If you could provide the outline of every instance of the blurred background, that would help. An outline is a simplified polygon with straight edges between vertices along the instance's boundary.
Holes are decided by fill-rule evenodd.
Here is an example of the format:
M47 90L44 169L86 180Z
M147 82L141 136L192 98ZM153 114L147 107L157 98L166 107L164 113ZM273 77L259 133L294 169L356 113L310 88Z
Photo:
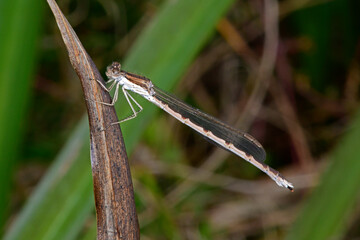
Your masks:
M263 173L240 158L210 144L193 131L139 97L134 96L145 109L137 118L121 125L129 156L135 192L142 239L360 239L360 211L359 204L360 176L360 120L359 103L360 67L359 16L360 2L355 0L281 0L246 1L236 0L118 0L65 0L57 2L102 74L112 61L121 61L124 70L147 76L160 88L174 93L186 102L257 138L267 151L267 164L280 171L295 187L294 193L279 187ZM83 96L79 80L71 66L54 18L46 2L38 0L1 0L0 5L0 203L1 236L5 239L96 239L96 226L89 151L88 126ZM132 112L121 97L117 105L119 119L124 118Z

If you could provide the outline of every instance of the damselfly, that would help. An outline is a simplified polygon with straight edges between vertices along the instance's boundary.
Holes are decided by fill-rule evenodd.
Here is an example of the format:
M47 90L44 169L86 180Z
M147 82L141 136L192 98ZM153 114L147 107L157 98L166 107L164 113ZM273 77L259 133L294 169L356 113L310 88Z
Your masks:
M184 124L190 127L217 145L239 156L255 166L265 173L280 186L293 190L293 185L284 178L281 174L264 163L266 155L265 151L259 142L249 134L241 132L229 126L217 119L190 106L173 96L156 87L150 80L142 76L127 72L121 70L121 65L117 62L113 62L107 69L106 74L109 79L107 83L112 83L108 89L99 82L103 88L109 91L115 86L115 91L112 103L102 103L108 105L114 105L117 100L120 86L122 86L122 90L132 110L133 114L129 117L121 121L122 122L136 117L142 108L128 92L128 90L135 92L165 111ZM135 111L133 106L131 100L139 107L139 111Z

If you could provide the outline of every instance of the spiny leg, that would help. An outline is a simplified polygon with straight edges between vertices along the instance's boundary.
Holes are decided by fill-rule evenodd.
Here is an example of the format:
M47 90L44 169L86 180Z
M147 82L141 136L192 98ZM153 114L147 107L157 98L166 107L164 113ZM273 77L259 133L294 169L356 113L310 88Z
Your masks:
M128 102L131 109L133 113L131 116L126 117L126 118L121 120L117 122L111 123L111 125L113 125L124 122L131 119L135 118L139 112L140 113L143 109L142 106L129 94L123 86L122 89L122 90L127 101ZM133 106L133 104L132 106L130 99L135 103L140 109L137 111L136 112ZM129 100L129 96L130 98Z
M115 85L116 84L116 80L115 82L113 78L112 80L110 80L106 83L111 83L109 82L114 81L110 86L108 89L109 93Z
M133 113L132 115L121 120L117 122L111 123L109 126L102 130L102 131L106 131L110 126L121 123L134 118L136 117L138 113L140 113L143 109L141 105L129 94L123 86L122 89L122 90L127 101ZM110 89L106 89L108 92L116 85L114 96L112 102L113 103L99 102L101 101L90 100L88 101L92 101L105 105L110 106L114 106L118 98L119 89L120 83L115 81L109 88ZM139 109L137 112L134 108L130 100L130 98L139 108Z
M102 88L106 91L109 92L110 91L101 81L97 80L96 80L101 87ZM108 83L114 81L114 79L110 79L106 82Z
M113 125L115 125L126 121L132 119L136 117L138 113L140 113L143 109L141 105L129 94L123 86L122 89L122 90L126 99L129 104L131 109L133 112L134 113L130 116L117 122L112 123L104 129L100 130L103 131L105 131L110 127ZM133 104L132 106L130 99L136 104L140 109L137 111L136 112L133 106ZM114 98L115 100L115 95ZM130 98L129 100L129 96Z
M111 103L108 103L94 100L88 99L85 100L90 101L96 102L107 106L114 106L118 98L119 87L120 83L115 81L110 87L112 88L109 90L107 89L105 90L109 92L116 84L115 94L114 92L114 97Z
M143 109L141 105L133 98L129 92L127 92L123 87L123 91L125 95L125 96L129 96L133 101L139 108L140 110L136 112L139 113L143 110ZM133 111L134 113L134 110Z

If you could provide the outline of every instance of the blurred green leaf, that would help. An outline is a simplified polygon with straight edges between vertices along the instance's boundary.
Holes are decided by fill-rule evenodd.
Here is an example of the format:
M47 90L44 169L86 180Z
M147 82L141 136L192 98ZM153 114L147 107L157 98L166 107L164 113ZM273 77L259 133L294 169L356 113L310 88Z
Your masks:
M97 232L97 228L96 224L93 224L90 228L86 229L86 233L85 235L80 237L80 238L77 239L81 240L94 240L94 236L96 236Z
M302 212L297 220L294 224L287 238L289 240L311 239L313 240L342 239L344 234L349 217L355 207L355 204L358 199L360 190L360 154L358 150L360 135L360 113L359 111L351 128L350 127L345 137L338 143L338 147L331 158L331 164L322 177L319 187L315 188L313 193L306 203Z
M20 216L12 227L12 229L4 239L28 239L29 235L33 239L74 239L81 229L86 218L91 211L94 203L91 193L93 188L89 183L91 179L91 169L89 163L89 138L87 120L83 118L73 135L55 160L55 162L44 177L34 193L27 203Z
M92 210L93 206L89 199L93 197L89 154L88 129L84 126L88 124L83 120L68 143L63 149L56 161L42 181L39 188L35 192L6 237L6 239L25 239L29 236L38 236L33 239L73 239L83 224L85 215ZM185 71L197 53L214 31L214 27L219 18L226 12L233 0L202 0L196 1L185 0L181 1L168 1L161 9L156 17L139 37L134 45L123 65L125 70L143 73L149 77L157 84L166 90L171 88ZM139 117L122 125L124 137L129 151L133 150L148 122L155 114L155 108L146 103L143 111ZM118 104L117 109L127 109L126 103L122 102ZM85 201L81 206L80 200Z
M173 215L165 205L166 203L164 200L165 197L162 192L153 175L150 175L147 173L142 174L140 179L138 179L142 184L145 188L147 192L151 197L152 201L154 201L156 212L156 219L155 219L144 226L142 223L142 233L146 235L151 235L155 239L161 238L172 239L181 239L181 235L179 230L176 225L176 221Z
M2 227L7 216L9 208L9 199L13 167L18 157L20 143L21 141L25 123L24 121L29 100L29 95L36 59L37 41L39 37L40 21L42 15L43 1L11 0L2 0L0 3L0 51L1 55L0 62L0 160L0 190L1 194L0 201L0 226Z

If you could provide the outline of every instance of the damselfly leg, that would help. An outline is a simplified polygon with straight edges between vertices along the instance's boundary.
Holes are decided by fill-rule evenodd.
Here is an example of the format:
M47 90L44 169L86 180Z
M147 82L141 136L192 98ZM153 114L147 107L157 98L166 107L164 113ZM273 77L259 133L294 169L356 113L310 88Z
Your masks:
M122 90L124 95L132 111L132 115L129 116L117 122L111 123L110 126L113 125L121 123L127 121L136 117L138 113L140 113L143 109L141 105L131 96L129 92L128 93L123 85ZM109 86L111 87L107 88L99 81L98 82L105 91L110 92L115 86L115 90L113 99L111 103L101 102L102 101L89 100L108 106L114 106L118 99L120 85L121 85L119 82L114 79L110 79L107 83L114 82ZM131 102L131 100L136 104L139 109L137 112ZM90 99L85 99L88 100Z
M143 109L141 105L131 96L129 92L128 93L124 87L123 86L122 90L127 101L133 113L133 114L117 122L112 123L111 125L113 125L121 123L132 119L136 117L138 113L140 113ZM130 100L131 100L138 106L139 110L137 112L134 108Z

